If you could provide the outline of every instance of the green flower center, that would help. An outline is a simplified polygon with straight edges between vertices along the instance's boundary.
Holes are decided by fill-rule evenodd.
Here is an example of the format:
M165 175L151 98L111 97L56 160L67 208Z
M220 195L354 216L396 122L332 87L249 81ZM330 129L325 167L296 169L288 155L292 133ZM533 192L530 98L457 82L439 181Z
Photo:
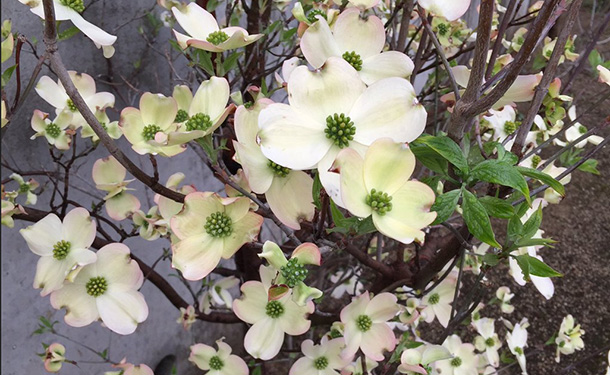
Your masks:
M318 370L324 370L328 365L328 360L326 357L322 356L314 360L314 367Z
M519 127L521 123L519 122L506 121L504 125L504 130L507 135L509 135L515 132L518 127Z
M550 58L552 54L552 50L547 50L545 54L546 57Z
M286 177L289 172L290 172L290 168L285 167L281 166L270 160L269 160L268 164L269 168L271 168L275 175L279 177Z
M67 105L68 109L72 112L76 112L77 110L76 106L75 105L71 99L67 99ZM81 2L82 4L82 1Z
M218 45L224 42L229 39L229 36L224 32L220 30L210 33L209 35L206 39L208 42L214 45Z
M30 187L29 184L25 183L23 184L21 184L19 188L19 193L26 193L30 191Z
M53 257L57 260L61 260L65 259L69 252L71 246L70 242L63 240L62 240L58 242L53 246Z
M437 27L439 35L443 36L447 34L448 30L448 28L446 24L442 23L437 26Z
M206 218L206 223L204 227L207 233L214 237L225 237L229 236L232 232L232 220L229 216L222 212L217 212L212 214Z
M181 123L189 119L188 113L184 110L183 109L179 109L176 115L174 122L179 123Z
M291 258L287 264L281 267L281 272L282 276L286 279L286 283L289 287L294 288L298 283L304 281L308 273L308 271L304 265L298 263L298 260L295 258Z
M356 320L356 324L358 329L363 332L366 332L371 329L372 323L372 322L371 318L367 315L360 315Z
M205 131L209 129L213 125L211 121L209 116L203 113L197 113L190 118L186 123L186 128L188 131L201 130Z
M514 350L517 354L522 355L523 355L523 349L519 347L515 347Z
M517 44L521 45L523 44L525 40L523 36L519 36L517 39Z
M493 347L495 345L495 341L494 339L490 337L485 340L485 345L489 347Z
M266 306L266 314L272 318L275 319L281 316L284 312L285 311L283 306L280 302L276 301L269 301Z
M314 23L315 22L319 20L315 17L318 15L319 15L326 20L326 14L323 10L319 9L313 9L308 13L307 18L310 23Z
M435 294L430 295L428 299L428 302L430 305L434 305L439 303L440 299L440 297L438 293L433 293Z
M108 125L104 122L100 122L101 127L107 132L108 131L107 126Z
M349 63L351 65L359 72L362 68L362 64L363 62L359 54L358 54L354 51L350 51L352 52L346 52L342 55L343 59Z
M453 367L457 367L461 366L462 362L461 358L460 357L456 357L451 360L450 365Z
M53 138L57 138L61 133L61 129L56 124L52 123L51 123L47 125L45 131L49 136Z
M354 124L349 117L343 114L335 114L326 118L326 129L324 130L326 137L332 140L334 144L342 148L347 147L355 134L356 130Z
M534 155L531 160L532 164L532 168L536 169L541 162L542 160L540 156L538 155Z
M99 277L94 277L89 280L86 285L86 289L88 294L94 297L98 297L104 294L107 289L108 285L106 280L104 277L98 276Z
M392 210L392 202L391 204L392 197L386 193L372 189L369 195L368 194L364 202L380 215L384 215L388 212Z
M211 356L209 363L209 367L213 370L221 370L224 366L224 362L217 356L213 356L212 358Z
M83 0L60 0L61 4L70 8L79 13L83 12L85 8Z
M154 139L156 134L156 133L161 131L160 127L154 124L150 124L145 126L142 132L142 136L146 141L150 141Z
M586 127L582 126L578 126L580 127L578 129L580 134L585 134L587 131Z
M343 337L343 336L339 330L335 329L331 329L329 335L332 339L336 338Z

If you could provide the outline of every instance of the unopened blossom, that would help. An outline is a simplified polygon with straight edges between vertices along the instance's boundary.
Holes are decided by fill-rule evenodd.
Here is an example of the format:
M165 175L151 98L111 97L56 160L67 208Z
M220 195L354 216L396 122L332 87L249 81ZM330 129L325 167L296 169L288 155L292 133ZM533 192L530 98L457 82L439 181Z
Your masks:
M221 339L216 341L217 350L210 346L200 343L190 346L191 354L190 352L189 361L194 363L200 370L208 371L206 375L248 375L249 371L248 367L244 360L237 355L231 354L232 348Z
M268 291L271 286L271 279L265 275L262 282L256 281L249 281L241 285L242 297L233 302L233 310L238 317L245 322L252 325L246 334L244 341L244 346L247 352L255 358L266 360L273 358L278 354L283 343L285 334L294 336L303 334L309 330L312 322L306 317L314 311L314 305L312 301L307 302L303 307L293 301L290 290L280 298L275 300L269 300ZM262 271L260 276L264 276Z
M411 75L414 65L410 58L402 52L396 51L383 51L385 43L385 33L383 22L373 14L365 18L360 17L360 10L356 8L351 8L342 12L336 20L332 29L324 18L320 18L318 22L313 23L304 33L299 44L306 60L316 69L322 67L330 56L342 58L358 71L359 76L369 86L382 78L395 77L407 78Z
M417 374L428 375L434 367L434 362L446 359L452 356L448 349L440 345L425 344L415 348L405 349L401 356L401 363L398 367L398 371L404 374L413 375Z
M208 314L212 311L212 307L218 308L224 306L230 309L232 308L233 298L229 290L241 283L239 279L233 276L228 277L213 281L207 284L207 289L202 295L199 301L199 311Z
M65 355L65 347L61 344L57 343L53 343L46 348L45 353L43 358L45 370L51 373L56 373L61 369L62 365L66 360Z
M563 318L559 331L555 340L555 344L557 345L556 357L556 361L560 362L560 354L569 355L584 348L584 342L581 337L584 335L585 331L580 328L580 324L576 325L573 316L570 314Z
M35 205L37 201L37 197L33 192L38 188L40 184L35 180L31 179L26 182L23 177L16 173L12 173L9 177L19 184L19 188L18 192L21 194L26 194L26 198L25 205Z
M94 113L96 118L102 127L103 130L113 139L118 139L122 136L122 132L120 129L118 121L111 121L105 111L97 109ZM83 123L81 130L81 138L87 138L91 137L93 143L99 142L99 137L88 123Z
M340 173L341 193L343 204L353 215L363 218L372 215L372 219L375 226L381 233L403 243L410 243L415 240L420 243L424 242L425 234L421 229L433 222L436 216L436 212L430 212L430 208L435 200L435 195L432 189L419 181L409 180L415 167L415 157L407 144L397 143L387 137L376 141L370 146L362 158L358 152L350 148L345 148L339 153L333 166L333 170Z
M135 365L126 362L126 358L123 358L120 363L112 365L112 367L122 369L117 372L105 372L104 375L154 375L154 374L151 368L145 364Z
M527 375L526 364L526 358L524 353L524 349L527 345L527 341L528 333L526 328L527 324L517 323L512 330L513 331L506 334L506 340L509 348L512 354L515 355L522 370L522 374Z
M350 358L342 357L341 352L345 345L345 340L342 338L335 338L324 342L315 346L312 340L306 340L301 343L301 350L305 356L297 360L290 369L289 375L339 375L339 371L350 363Z
M610 85L610 70L607 68L601 65L599 65L595 68L598 70L599 74L599 81L607 84Z
M501 286L496 291L496 297L499 301L502 313L511 314L514 310L514 306L511 305L510 302L514 295L507 286Z
M55 107L57 115L65 111L69 112L73 114L70 124L73 129L76 129L87 124L87 123L67 94L63 85L59 80L56 82L48 76L42 76L35 87L36 92L48 103ZM101 111L103 112L106 108L114 106L115 100L114 95L108 92L96 92L96 84L94 79L89 75L85 73L79 73L75 71L68 71L70 77L72 82L87 105L92 112Z
M495 320L490 318L485 317L478 320L473 323L479 334L475 339L474 343L477 350L484 353L488 363L494 367L498 367L500 363L500 358L498 350L503 345L495 331Z
M120 221L125 219L140 208L140 202L137 197L127 191L136 189L127 188L127 185L134 180L125 180L127 170L112 156L108 156L97 160L94 164L92 171L92 178L96 185L97 189L108 192L104 198L106 211L111 218L115 220Z
M31 127L36 133L30 139L34 139L41 136L45 137L48 143L60 150L66 150L70 149L71 137L67 134L66 129L70 124L73 113L65 112L60 113L52 122L49 118L49 114L35 109L31 121Z
M558 139L554 139L554 143L559 146L564 147L569 143L571 143L575 141L583 135L587 133L588 129L580 123L576 121L577 117L576 112L576 106L572 105L568 110L568 117L571 122L574 122L572 126L571 126L565 131L564 136L566 141L564 142ZM573 147L582 148L588 143L595 145L597 145L602 142L604 138L600 136L594 135L590 135L590 136L579 142L574 145Z
M178 132L175 121L178 110L176 101L171 97L166 97L160 94L146 93L142 95L139 104L139 108L129 107L122 109L119 124L125 136L136 152L142 155L149 153L170 157L180 153L186 150L184 143L203 136L205 132L201 130Z
M93 41L97 48L103 48L104 57L111 58L115 51L113 45L117 37L108 33L84 19L81 15L85 8L84 0L74 0L70 1L54 0L53 2L55 13L55 19L58 21L69 20L90 39ZM29 6L31 11L44 20L45 19L43 3L42 0L18 0L22 3Z
M181 324L185 330L189 330L194 322L196 322L197 318L197 314L194 307L190 305L186 307L188 308L181 307L180 310L180 315L178 319L177 318L177 323Z
M162 225L157 224L162 221L162 217L158 213L158 207L153 205L146 214L140 210L134 211L132 215L134 226L139 227L139 233L142 238L148 241L153 241L166 234L167 234L168 229L167 225L161 224Z
M421 5L423 8L437 16L441 16L444 17L450 21L456 20L466 13L470 5L471 0L453 0L449 1L445 0L418 0L418 5Z
M183 211L171 218L171 229L177 240L172 243L172 266L180 270L185 278L189 280L199 280L208 275L218 264L221 258L230 259L242 245L256 239L263 221L261 216L249 211L250 206L248 198L223 198L214 193L208 192L194 192L186 196Z
M474 345L467 343L463 343L458 335L451 335L445 339L442 345L448 350L452 357L452 358L441 360L435 362L435 368L438 373L442 373L444 375L477 375L478 373L477 369L479 360L478 356L474 352Z
M218 24L213 15L195 3L191 3L184 7L174 7L171 9L178 23L187 34L183 34L174 30L177 41L181 48L185 49L190 46L212 52L221 52L246 46L254 42L264 36L260 34L249 35L246 29L233 26L220 29Z
M112 243L103 247L96 253L97 261L83 267L71 283L65 283L62 288L53 292L50 299L52 306L57 309L66 308L65 322L70 326L79 327L86 326L99 319L111 330L119 334L126 335L134 332L138 323L145 321L148 316L148 307L142 294L138 291L144 280L143 274L135 260L130 259L130 250L126 245L119 243Z
M306 302L322 296L322 292L316 288L309 287L303 282L307 276L308 271L304 266L311 265L319 266L321 263L321 255L317 246L312 243L304 243L298 246L292 253L290 260L286 259L282 251L278 245L270 241L266 241L258 257L265 258L274 269L278 275L274 278L274 284L285 285L293 289L292 297L295 302L301 306L306 304Z
M400 310L396 302L397 298L393 294L387 293L380 293L371 299L367 290L366 292L357 297L353 298L351 303L342 309L340 316L341 322L345 324L344 335L346 344L345 355L350 356L355 355L359 348L368 357L376 361L380 361L384 359L383 350L392 351L396 345L396 338L387 321L392 319Z
M347 147L356 148L362 152L377 139L388 136L397 142L409 142L417 138L425 127L426 111L417 101L414 89L407 80L400 78L384 78L367 88L351 65L341 58L330 57L321 69L312 72L305 66L299 66L292 73L287 87L289 104L273 103L262 110L259 116L259 139L263 154L275 163L284 167L300 170L318 167L321 181L326 191L338 205L342 205L339 189L339 175L328 171L339 151Z
M289 227L297 230L301 228L300 221L312 221L315 211L312 194L313 180L306 172L289 169L266 158L257 142L258 120L261 110L272 104L270 99L260 99L248 108L244 106L239 106L235 114L234 128L237 140L232 142L236 151L235 158L242 166L250 187L256 194L264 194L271 210L281 222Z
M425 308L421 311L427 323L432 323L435 317L443 327L447 327L449 321L451 317L452 304L454 298L456 286L456 279L450 275L438 285L424 296L421 303Z
M64 280L75 266L83 266L96 262L96 254L88 249L94 241L96 233L96 224L90 216L88 210L78 207L67 213L62 222L56 214L49 214L35 224L19 231L33 253L40 256L37 265L36 273L33 284L34 288L42 288L41 296L45 296L62 287Z

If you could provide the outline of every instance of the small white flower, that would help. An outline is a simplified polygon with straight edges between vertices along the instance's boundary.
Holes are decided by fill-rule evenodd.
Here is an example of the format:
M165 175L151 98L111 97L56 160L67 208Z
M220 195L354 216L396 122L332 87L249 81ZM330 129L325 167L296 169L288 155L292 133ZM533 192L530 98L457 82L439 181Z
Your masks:
M586 332L580 328L580 325L575 325L574 317L570 314L563 318L555 343L557 346L556 357L556 361L560 362L560 354L568 355L584 348L584 342L581 337Z
M507 333L506 338L510 351L516 356L519 364L522 370L522 374L527 375L526 364L526 358L524 354L524 349L527 345L527 341L528 333L525 326L521 323L516 323L512 331Z
M474 341L476 349L481 352L485 352L485 356L490 364L494 367L498 367L500 363L500 357L498 353L498 349L501 348L502 344L498 336L495 332L495 320L490 318L482 318L474 322L475 327L480 336L477 336Z

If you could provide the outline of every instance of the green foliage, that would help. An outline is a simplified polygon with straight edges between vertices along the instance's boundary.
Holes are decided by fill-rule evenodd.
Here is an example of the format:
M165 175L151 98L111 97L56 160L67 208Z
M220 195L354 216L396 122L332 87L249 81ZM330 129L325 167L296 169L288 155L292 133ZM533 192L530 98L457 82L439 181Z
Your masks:
M336 232L346 234L354 234L358 235L375 232L376 229L372 220L372 216L362 219L354 216L346 218L336 205L331 198L330 203L331 214L335 227L326 230L329 233Z
M314 178L312 190L313 202L315 206L318 210L322 210L322 204L320 198L320 197L322 186L318 173L316 173Z
M72 26L58 33L57 39L60 41L64 41L69 39L80 32L80 28L79 30L76 26Z
M448 161L433 149L425 144L415 142L410 144L410 148L414 154L417 160L421 162L424 166L433 171L443 176L448 176Z
M37 335L42 334L48 332L54 332L54 325L60 323L57 321L50 322L47 318L43 317L45 316L41 316L39 317L39 321L38 328L34 331L33 331L31 335Z
M476 196L464 188L462 188L462 192L463 200L462 204L464 221L465 221L470 232L478 239L496 248L501 248L501 245L496 241L489 217L483 205L479 201Z
M546 264L540 260L527 254L522 255L513 256L517 262L523 273L525 280L529 280L531 274L532 275L542 277L560 277L564 275L556 271Z
M565 195L565 190L563 185L558 181L549 175L543 172L539 171L535 169L523 167L516 167L517 169L522 175L530 177L540 181L545 184L549 185L551 187L561 195Z
M511 187L522 193L528 203L531 203L531 199L529 195L529 189L526 181L517 168L504 161L493 159L484 161L475 166L469 176L469 182L480 181L484 181Z
M505 200L497 198L490 196L485 196L480 198L479 197L479 202L483 205L486 211L489 215L497 218L506 219L510 219L514 214L514 208L510 203Z
M435 220L432 224L433 225L439 224L445 222L454 212L459 200L461 193L461 189L456 189L451 191L437 196L435 202L430 210L437 212L437 216Z
M425 144L431 148L464 173L468 173L469 169L468 163L459 145L448 137L443 135L437 136L432 136L423 134L414 143Z
M2 74L1 79L1 86L3 89L5 85L9 82L12 75L16 67L16 65L13 65L5 70Z

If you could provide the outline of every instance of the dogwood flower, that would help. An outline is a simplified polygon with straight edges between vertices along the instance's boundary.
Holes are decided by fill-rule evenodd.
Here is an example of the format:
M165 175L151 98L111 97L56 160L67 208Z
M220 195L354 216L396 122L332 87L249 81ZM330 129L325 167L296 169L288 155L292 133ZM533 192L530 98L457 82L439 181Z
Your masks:
M453 1L439 0L418 0L418 4L428 11L438 16L444 17L450 21L456 20L466 13L470 5L471 0L457 0Z
M249 198L222 198L216 194L208 192L194 192L186 196L183 211L171 218L171 230L178 240L172 243L173 256L172 261L172 267L180 270L185 278L189 280L199 280L208 275L218 264L221 258L228 259L244 244L255 240L260 230L263 220L261 216L249 211Z
M327 172L339 151L347 147L363 150L380 137L389 137L398 142L409 142L418 137L424 129L427 111L417 102L413 87L407 80L400 78L385 78L366 88L353 68L344 60L331 56L320 70L312 72L305 66L299 66L292 73L287 87L289 104L272 103L260 112L258 137L263 154L277 164L288 168L302 170L317 167L321 181L327 192L337 204L341 205L339 189L339 175Z
M62 222L56 214L49 214L35 224L19 231L33 253L40 256L33 284L34 288L43 288L40 296L45 296L52 292L61 288L66 277L76 265L82 266L96 262L96 254L88 249L94 241L96 233L96 223L91 219L87 210L83 208L75 208L66 214Z
M301 350L305 356L297 360L290 369L289 375L340 375L337 371L342 369L350 362L350 358L341 357L341 352L345 344L344 338L336 338L321 343L320 345L314 345L313 340L306 340L301 343Z
M255 358L267 360L276 356L280 350L286 334L294 336L303 334L309 330L311 323L306 317L314 311L314 305L312 301L307 302L303 307L292 301L290 289L280 299L269 300L268 291L271 285L271 279L265 275L264 266L261 266L261 274L262 282L256 281L248 281L241 286L242 298L233 302L233 310L238 317L245 322L252 325L246 334L244 341L244 346L247 352Z
M236 112L234 125L237 141L232 141L236 151L235 158L242 166L250 187L255 193L260 194L264 193L270 208L282 223L293 229L301 229L300 221L312 221L315 211L312 194L313 179L303 171L295 171L277 164L268 159L262 152L257 142L258 118L261 110L274 102L268 99L260 99L248 108L244 106L239 106Z
M82 268L71 283L66 283L62 288L51 293L51 305L57 309L66 308L65 322L70 326L79 327L86 326L99 319L111 330L119 334L126 335L134 332L138 323L145 321L148 315L148 307L141 292L136 291L141 287L144 279L142 271L136 262L130 258L130 250L126 245L119 243L111 243L101 248L97 253L97 261Z
M452 357L451 353L443 346L437 345L425 344L415 348L411 348L404 350L401 356L401 363L398 367L399 372L410 375L417 374L428 375L432 371L434 362Z
M156 224L159 225L169 226L171 218L180 212L184 205L169 198L163 196L159 194L155 194L154 201L158 206L162 220L157 221ZM179 188L178 187L186 176L183 173L179 172L171 175L166 182L165 186L170 189L181 193L187 195L196 191L196 188L192 185L185 185Z
M206 133L202 130L197 130L182 132L177 132L176 116L178 111L176 102L173 98L147 92L142 95L139 104L139 109L131 107L124 108L121 113L119 124L125 136L136 152L142 155L149 153L170 157L180 153L186 150L183 144L193 139L201 137Z
M496 291L496 298L499 300L500 304L501 311L506 314L510 314L514 311L514 307L510 303L511 299L515 296L511 292L509 288L505 286L501 286Z
M119 139L122 135L119 125L119 121L111 121L105 111L98 110L93 113L107 134L113 139ZM88 123L83 123L81 130L81 138L92 138L92 142L97 143L99 139L98 135L94 132L92 128Z
M554 139L554 143L560 146L565 147L569 143L573 142L587 132L587 128L578 122L574 122L574 124L567 129L564 134L566 141L566 143L558 139ZM590 135L589 137L581 141L574 145L574 147L583 148L588 142L594 145L597 145L602 142L604 138L596 135ZM576 106L572 105L568 110L568 116L571 121L576 120Z
M125 191L136 189L127 188L127 185L134 180L125 180L127 171L112 155L98 160L94 164L92 171L92 177L98 189L109 193L104 197L106 211L111 218L115 220L120 221L125 219L140 208L140 202L137 197Z
M601 65L599 65L595 68L598 70L599 74L599 81L607 84L610 85L610 70L607 68Z
M569 355L584 348L584 342L581 337L586 332L580 328L580 325L575 325L574 317L570 314L563 318L558 334L555 340L555 344L557 345L556 358L556 362L560 362L560 354Z
M393 294L387 293L382 293L377 295L371 299L367 290L366 292L357 297L353 298L351 303L342 309L340 316L341 322L345 324L344 335L346 346L344 353L347 357L355 355L359 348L368 357L376 361L380 361L384 359L383 352L385 350L392 351L396 345L396 338L392 330L386 322L393 318L400 310L396 303L397 299Z
M65 347L61 344L57 343L53 343L46 348L45 353L43 358L44 362L44 366L46 371L52 373L56 373L61 369L62 365L66 360L65 355Z
M495 332L495 320L487 317L477 320L473 323L479 334L475 339L474 343L477 350L481 352L485 352L485 356L489 364L490 364L494 367L498 367L500 363L500 357L497 350L503 345Z
M197 319L197 315L195 309L192 305L190 305L186 307L188 308L181 307L180 310L180 315L178 319L177 318L177 323L181 324L185 330L189 330L192 325L196 320Z
M19 188L18 192L21 194L26 194L26 198L25 205L35 205L37 201L37 197L33 192L38 188L40 184L35 180L31 179L26 182L23 177L16 173L12 173L9 177L13 180L19 184Z
M199 301L199 311L208 314L212 311L212 307L226 306L228 309L232 308L233 297L228 290L236 286L240 283L239 279L233 276L228 277L210 282L207 286L207 290L203 293Z
M478 356L474 352L474 345L467 343L463 343L458 335L451 335L445 339L442 345L449 351L453 358L441 360L435 362L435 368L438 373L442 373L444 375L477 375L478 373L477 369L479 360Z
M65 111L73 114L70 124L72 128L76 129L87 124L87 123L67 94L63 85L58 79L57 83L47 76L42 76L38 82L35 89L39 96L56 108L57 115ZM70 78L84 100L90 110L94 113L97 111L104 111L107 107L114 107L115 99L114 95L108 92L96 92L96 85L94 79L89 75L85 73L79 73L75 71L68 71Z
M216 341L217 350L210 346L201 343L190 346L191 354L190 352L189 361L194 363L199 369L206 371L208 375L249 375L249 368L243 359L231 353L233 349L221 339Z
M301 306L306 304L309 300L321 297L323 293L318 289L309 287L303 282L307 276L308 271L304 266L311 265L319 266L321 263L321 255L317 246L312 243L304 243L298 246L293 252L290 260L287 260L279 246L271 241L266 241L263 246L262 252L258 257L265 258L278 274L274 279L274 285L286 285L293 290L292 296L294 301Z
M525 326L521 323L516 323L512 331L506 334L506 339L510 350L513 355L515 355L522 370L522 374L527 375L526 364L526 358L524 354L524 349L527 345L527 338L528 334L526 328L527 324L526 322Z
M162 221L162 217L158 213L158 206L152 206L146 214L140 210L133 211L132 218L134 226L139 227L139 233L142 238L148 241L153 241L168 233L168 227L162 223L158 223Z
M64 1L60 0L54 0L53 2L55 13L55 19L58 21L69 20L90 39L92 40L98 49L102 47L103 53L105 58L111 58L115 51L113 45L117 38L85 20L80 14L85 8L83 0ZM18 0L22 3L30 7L31 12L35 14L44 20L44 8L41 0Z
M246 29L239 27L229 27L220 29L218 24L214 16L198 5L194 3L190 3L185 7L174 7L171 9L178 23L185 31L188 35L180 33L174 30L177 41L181 48L185 49L190 46L212 52L221 52L246 46L262 38L264 34L249 35Z
M361 79L369 86L382 78L396 77L407 78L411 75L414 65L410 58L402 52L396 51L382 51L385 44L385 33L383 23L377 16L370 15L366 18L360 17L360 10L356 8L351 8L342 12L336 19L332 31L325 18L321 18L310 26L304 33L300 42L300 47L306 59L313 67L317 69L323 66L330 56L341 57L357 70Z
M455 293L456 283L456 279L450 275L427 294L423 298L421 304L426 307L422 311L422 315L424 315L426 323L433 323L435 316L443 327L447 327L449 321L452 308L451 306Z
M30 139L34 139L41 136L45 137L48 143L60 150L68 150L70 147L71 139L65 130L70 124L72 114L67 112L62 112L52 121L48 118L49 114L35 109L31 121L31 128L37 132Z
M415 158L412 152L406 144L396 143L390 139L384 138L376 141L369 147L363 159L355 150L348 148L340 151L332 168L340 173L341 190L342 200L345 206L353 215L364 218L372 215L372 219L375 226L381 233L403 243L410 243L415 240L422 244L426 235L421 229L430 224L436 218L436 213L429 210L435 199L435 195L431 188L421 182L408 180L415 168Z
M516 113L514 109L511 105L506 105L500 110L489 109L490 116L483 116L482 122L482 126L491 128L493 131L492 139L501 142L505 140L509 135L514 133L519 127L520 123L516 121Z

